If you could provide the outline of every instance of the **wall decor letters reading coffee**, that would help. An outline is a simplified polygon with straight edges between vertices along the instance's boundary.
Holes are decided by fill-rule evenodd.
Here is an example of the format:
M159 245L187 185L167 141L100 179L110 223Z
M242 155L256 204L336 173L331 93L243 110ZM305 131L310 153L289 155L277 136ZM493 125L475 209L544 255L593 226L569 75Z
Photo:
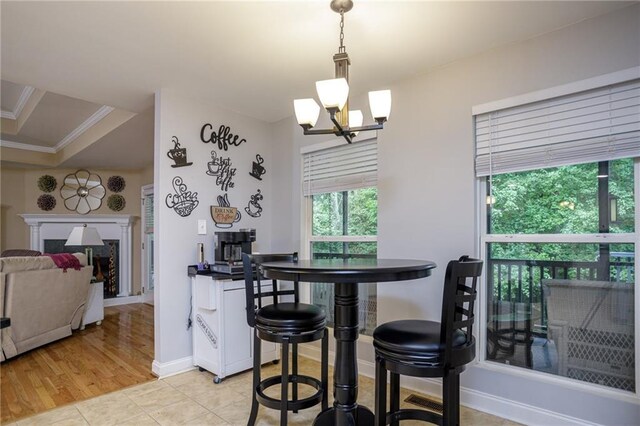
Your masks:
M250 200L247 207L245 209L246 213L250 216L256 218L261 216L262 208L260 203L264 198L259 188L256 193L250 197Z
M220 186L221 190L227 192L229 187L233 188L234 184L232 180L236 173L236 168L232 168L231 159L227 158L217 157L216 151L211 151L211 161L207 163L208 170L206 171L207 175L216 176L216 185Z
M181 148L177 137L173 135L172 140L174 144L174 148L169 150L166 155L172 160L173 160L175 164L172 164L171 167L180 167L189 166L193 164L192 162L187 162L187 153L186 148Z
M228 193L223 196L218 196L217 198L219 206L210 206L210 210L211 216L214 221L216 227L221 228L229 228L233 226L233 224L241 219L241 214L236 207L231 207L228 198Z
M252 166L252 170L249 174L253 177L259 180L262 180L261 176L266 173L266 169L262 165L264 162L264 160L259 153L256 156L256 161L254 161Z
M228 150L229 145L238 146L247 141L244 138L240 139L238 135L232 134L229 126L221 125L219 128L218 133L213 132L213 126L208 123L201 128L201 140L205 143L218 143L218 149L226 151Z
M175 176L172 181L172 185L175 193L168 194L165 200L167 207L171 208L179 215L183 217L189 216L199 203L197 196L197 192L192 192L187 190L187 186L183 183L183 179L179 176Z

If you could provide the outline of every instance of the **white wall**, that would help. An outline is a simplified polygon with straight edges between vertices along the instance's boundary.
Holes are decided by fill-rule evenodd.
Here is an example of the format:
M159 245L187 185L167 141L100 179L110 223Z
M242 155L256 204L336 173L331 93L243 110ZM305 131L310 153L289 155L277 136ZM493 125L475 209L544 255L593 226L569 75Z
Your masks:
M272 232L271 220L277 205L272 200L280 194L272 190L273 160L271 127L266 123L239 115L166 90L162 90L156 93L155 168L155 289L155 350L154 371L163 375L188 368L192 353L191 332L187 330L187 321L190 309L190 281L187 275L187 265L197 263L196 244L202 242L205 246L205 257L210 263L214 260L213 232L222 230L215 227L209 211L211 205L218 205L216 197L225 193L215 184L215 178L206 174L207 164L211 159L210 152L215 149L219 156L229 157L237 170L234 180L236 186L228 190L230 204L241 211L242 219L227 230L235 231L244 228L256 228L257 238L252 250L266 252L271 250ZM182 217L165 205L167 194L173 193L172 181L175 176L181 176L189 191L198 192L199 205L188 217ZM248 141L237 147L231 146L226 153L210 143L203 143L200 138L200 130L205 123L211 123L215 132L223 124L229 126L232 132ZM188 159L193 165L185 167L174 168L166 153L173 147L172 136L177 136L182 147L186 147ZM257 188L261 190L264 197L262 216L258 218L249 217L244 210ZM263 157L267 172L260 182L249 175L256 153ZM197 219L205 219L207 223L207 236L197 235ZM287 201L280 197L280 202Z
M635 5L605 16L585 21L552 33L456 62L392 86L393 104L390 120L378 135L379 195L378 251L380 257L407 257L432 259L439 265L432 277L418 282L388 283L378 285L378 322L408 317L439 319L443 280L447 261L466 253L477 254L476 216L472 106L563 84L640 65L640 5ZM640 406L636 401L593 393L581 387L570 389L551 381L475 365L462 375L462 386L471 392L462 393L465 401L486 410L527 423L546 423L545 410L550 410L555 422L571 422L573 418L604 424L639 424ZM282 232L291 229L291 241L300 241L300 145L322 141L318 138L305 136L292 118L274 125L279 143L291 150L293 172L288 183L283 175L273 184L291 194L293 218L274 219L274 228ZM372 361L371 349L358 352L361 359ZM519 405L510 408L503 403L509 400Z

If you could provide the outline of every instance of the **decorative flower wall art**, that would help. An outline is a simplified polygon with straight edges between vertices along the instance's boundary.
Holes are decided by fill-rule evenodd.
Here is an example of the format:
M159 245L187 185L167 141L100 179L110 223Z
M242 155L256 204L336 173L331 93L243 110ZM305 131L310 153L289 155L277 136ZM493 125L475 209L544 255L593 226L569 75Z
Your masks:
M108 197L107 202L107 206L113 211L119 211L123 210L126 204L125 198L121 195L117 194L113 194Z
M52 195L48 194L43 194L39 196L37 200L37 204L40 209L44 211L49 211L56 207L56 200Z
M50 175L42 175L38 180L37 184L39 189L44 192L49 193L53 191L54 191L57 186L57 181L55 177Z
M68 175L64 178L63 185L60 190L61 197L63 198L65 206L68 210L75 211L80 214L86 214L100 207L106 192L99 175L90 173L89 170L81 169L73 173Z
M199 203L197 197L198 193L194 192L188 191L186 184L183 183L183 179L179 176L175 176L172 181L174 192L167 195L165 202L167 206L175 211L179 215L183 217L189 216Z
M125 179L121 176L117 175L116 176L112 176L108 178L107 184L107 188L111 191L117 193L123 191L126 185Z

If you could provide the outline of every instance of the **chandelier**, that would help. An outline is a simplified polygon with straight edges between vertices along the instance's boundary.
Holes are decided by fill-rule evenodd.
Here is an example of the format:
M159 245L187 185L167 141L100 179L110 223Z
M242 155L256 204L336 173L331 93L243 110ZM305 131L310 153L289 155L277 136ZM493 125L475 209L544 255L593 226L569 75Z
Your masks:
M344 14L353 8L353 0L332 0L330 6L332 10L340 14L340 44L338 52L333 57L335 68L335 79L316 81L316 88L320 101L329 114L334 125L333 129L313 129L318 119L320 108L314 99L310 98L294 100L294 106L297 122L303 129L305 135L332 134L343 137L348 143L352 143L353 138L361 131L379 130L383 128L383 124L389 117L391 105L391 90L369 91L369 102L372 116L376 123L363 126L363 116L362 111L358 110L349 111L348 99L349 91L349 72L350 60L343 43L344 37Z

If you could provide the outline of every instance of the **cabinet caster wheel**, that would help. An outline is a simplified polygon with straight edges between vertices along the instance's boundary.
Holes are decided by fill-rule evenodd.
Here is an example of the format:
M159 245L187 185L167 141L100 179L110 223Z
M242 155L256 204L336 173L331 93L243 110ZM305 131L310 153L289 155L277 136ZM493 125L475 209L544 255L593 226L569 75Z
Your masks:
M277 360L273 360L273 365L278 365L280 361L279 359L275 359Z
M202 372L206 370L202 367L198 367L199 372Z
M213 380L213 383L216 384L220 384L222 380L220 377L216 376L215 376Z
M102 323L102 321L97 321L96 324L98 326L100 326Z

